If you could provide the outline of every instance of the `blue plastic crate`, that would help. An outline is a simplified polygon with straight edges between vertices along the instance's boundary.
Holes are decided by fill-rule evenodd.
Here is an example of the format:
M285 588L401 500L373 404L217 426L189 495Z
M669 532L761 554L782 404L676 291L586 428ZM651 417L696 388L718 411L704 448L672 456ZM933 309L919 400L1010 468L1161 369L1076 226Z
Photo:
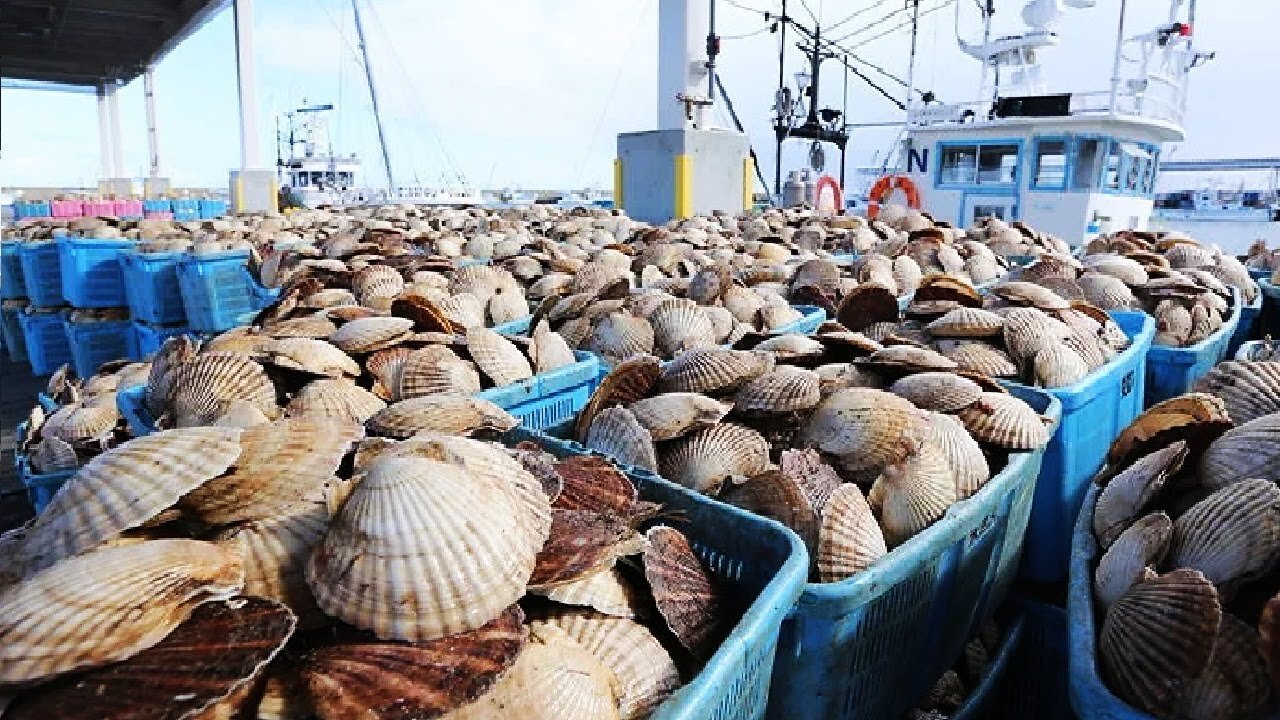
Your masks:
M792 306L803 314L802 318L781 327L774 329L771 333L782 334L812 334L827 318L825 310L818 306Z
M1240 317L1236 329L1229 342L1224 358L1228 359L1234 357L1241 346L1245 343L1258 337L1257 332L1260 325L1259 321L1262 311L1264 296L1260 291L1251 303L1242 302L1240 306ZM1243 298L1243 292L1238 295Z
M1006 626L995 656L990 658L990 662L977 686L973 688L963 704L950 716L950 720L996 720L995 707L999 700L998 692L1005 677L1010 670L1010 662L1021 641L1025 619L1023 615L1019 615Z
M146 385L135 385L118 389L116 395L117 409L128 424L131 434L135 437L142 437L156 432L155 419L146 408L145 401Z
M1062 403L1062 421L1047 447L1037 486L1022 571L1023 577L1034 582L1057 583L1066 580L1071 534L1074 520L1089 481L1102 465L1111 442L1143 409L1147 357L1155 330L1153 318L1141 312L1113 311L1110 315L1131 340L1130 346L1105 365L1074 385L1044 390ZM1006 383L1010 387L1022 387L1014 383Z
M1016 576L1043 450L1010 454L1007 465L974 496L951 507L944 518L891 551L863 572L838 583L808 584L782 628L767 717L792 720L896 718L911 708L933 681L959 657L966 642L1002 602ZM1061 404L1051 395L1031 388L1015 387L1010 391L1056 422L1061 416Z
M64 330L62 314L34 314L22 313L19 317L27 352L27 357L33 374L39 376L50 375L63 365L72 362L71 348Z
M999 653L993 661L991 674L987 676L962 709L952 716L951 720L1076 720L1068 701L1067 612L1061 608L1023 599L1014 599L1010 605L1016 616L1002 641Z
M227 214L227 202L222 200L210 199L202 199L198 201L198 211L200 219L213 219L221 217Z
M177 267L177 275L188 324L193 330L206 333L217 333L249 323L255 314L270 302L271 292L260 287L246 268L248 250L240 250L219 253L183 256Z
M1262 278L1257 281L1262 292L1264 303L1262 313L1261 330L1262 334L1271 336L1273 338L1280 339L1280 288L1270 282L1269 278Z
M158 198L156 199L143 199L143 205L144 213L173 213L173 204L168 198Z
M834 253L830 255L829 259L833 262L839 265L851 265L855 263L860 256L856 251L852 253Z
M135 319L132 324L133 341L131 357L136 360L144 360L154 354L168 338L186 334L194 335L190 328L183 326L157 326L146 323L140 322Z
M28 362L25 340L20 320L22 309L17 307L0 308L0 333L3 337L3 343L10 360L14 362Z
M71 238L67 237L58 241L63 296L73 307L86 308L122 307L127 305L123 273L119 260L120 252L135 245L132 240L119 239Z
M1145 402L1147 407L1188 392L1198 379L1209 372L1219 362L1228 356L1227 351L1241 317L1239 292L1233 289L1235 303L1220 329L1204 341L1190 347L1180 348L1152 345L1147 357L1147 376Z
M1255 280L1270 279L1273 270L1260 268L1248 268L1248 272L1251 278Z
M1238 349L1233 359L1239 361L1246 361L1254 359L1253 354L1261 350L1266 343L1260 340L1258 341L1250 341L1243 344Z
M62 305L66 302L63 293L61 267L58 245L56 241L24 242L19 249L19 257L27 294L32 304L41 307L52 307Z
M26 297L26 290L19 250L21 242L9 240L0 242L0 299L12 299Z
M477 396L488 400L505 409L520 420L521 426L533 429L544 429L573 418L586 404L604 372L603 366L598 356L582 351L575 351L576 363L502 387L483 391Z
M23 453L15 453L15 465L17 474L27 491L28 499L34 510L38 514L43 511L65 482L76 474L76 470L67 470L41 474L37 474L32 470L28 458ZM25 440L27 429L26 421L19 424L16 432L19 445Z
M1005 255L1005 259L1011 267L1016 268L1026 267L1036 262L1040 256L1036 255Z
M180 221L191 221L200 219L200 206L198 200L189 198L172 199L172 211L174 215L174 219Z
M1097 633L1093 599L1093 565L1098 549L1093 533L1092 517L1099 490L1098 486L1091 484L1075 526L1072 551L1070 581L1068 590L1069 682L1071 704L1081 718L1104 718L1108 720L1155 720L1151 716L1130 706L1115 696L1107 687L1101 678L1096 660L1096 647Z
M740 620L699 673L657 708L652 720L754 720L761 717L769 698L780 624L795 602L808 574L809 560L803 544L795 534L779 524L687 490L645 471L628 470L643 500L660 503L672 519L664 521L686 533L693 548L721 581L724 595L745 608ZM508 443L532 439L557 457L587 453L580 445L520 428L507 434Z
M177 273L178 265L185 253L143 253L127 249L119 255L124 280L126 299L134 319L149 323L164 325L184 324L187 320Z
M133 332L132 323L127 320L103 322L75 323L64 319L64 331L70 347L74 369L79 377L86 378L95 375L102 364L117 360L133 358Z

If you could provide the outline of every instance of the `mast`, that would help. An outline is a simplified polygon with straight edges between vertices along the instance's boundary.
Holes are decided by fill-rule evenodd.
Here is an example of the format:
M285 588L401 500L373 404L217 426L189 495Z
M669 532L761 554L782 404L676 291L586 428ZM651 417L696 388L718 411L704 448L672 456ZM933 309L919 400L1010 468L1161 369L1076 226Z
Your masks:
M395 187L383 123L379 107L379 101L367 47L359 6L359 0L352 0L358 42L362 57L366 79L371 99L374 117L378 134L381 153L387 178L388 190L392 191Z

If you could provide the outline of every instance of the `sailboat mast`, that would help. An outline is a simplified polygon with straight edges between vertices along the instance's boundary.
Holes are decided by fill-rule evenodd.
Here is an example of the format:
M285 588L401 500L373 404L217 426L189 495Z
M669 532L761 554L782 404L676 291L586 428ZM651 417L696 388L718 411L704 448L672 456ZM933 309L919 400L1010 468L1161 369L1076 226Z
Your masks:
M395 186L393 179L391 163L382 119L379 106L379 100L368 52L359 6L359 0L352 0L357 36L372 105L379 141L381 153L387 178L388 190L394 190Z

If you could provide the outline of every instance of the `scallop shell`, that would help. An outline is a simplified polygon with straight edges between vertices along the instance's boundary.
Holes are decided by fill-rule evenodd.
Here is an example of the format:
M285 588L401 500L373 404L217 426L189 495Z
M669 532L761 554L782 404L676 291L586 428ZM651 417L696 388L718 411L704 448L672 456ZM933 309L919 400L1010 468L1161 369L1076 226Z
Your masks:
M550 330L549 326L544 319L535 326L531 335L532 343L530 351L533 361L535 372L539 374L554 370L574 364L577 360L575 353L563 337L559 334Z
M411 352L399 374L399 382L395 396L402 400L438 394L472 395L481 391L482 386L479 374L471 364L463 360L446 347L435 345L430 345Z
M836 391L822 401L801 428L800 444L840 456L842 464L852 471L867 471L877 473L888 464L901 461L910 453L914 442L923 430L921 411L904 399L883 391L864 388L851 388Z
M801 357L815 357L823 354L825 348L821 342L806 336L792 333L788 334L773 336L755 345L754 350L758 352L768 352L778 359L785 359Z
M1201 674L1185 686L1177 703L1181 716L1194 720L1212 720L1217 718L1256 717L1271 697L1272 689L1263 658L1258 649L1259 635L1252 627L1232 615L1223 613L1209 664Z
M549 537L538 553L535 568L527 583L528 587L542 590L581 580L590 575L612 568L619 557L638 553L643 547L643 542L622 517L585 510L569 510L554 507L551 512L551 524Z
M307 338L288 338L271 341L263 350L273 364L329 377L357 376L361 374L360 366L348 355L328 342Z
M662 369L657 358L650 356L641 356L622 362L606 375L592 394L583 410L578 414L574 435L580 441L584 441L588 430L597 414L604 409L618 405L628 406L653 394L658 382Z
M1273 480L1243 480L1221 488L1189 509L1174 522L1172 543L1167 563L1173 567L1195 569L1220 588L1231 588L1266 571L1280 555L1280 489Z
M684 351L713 346L715 341L715 328L702 309L690 302L668 302L660 306L649 318L654 334L655 349L664 356L670 357Z
M523 614L518 606L512 606L490 622L477 629L444 638L417 643L342 642L317 649L308 655L302 673L308 694L321 720L346 720L359 717L371 720L411 717L435 717L475 701L493 688L501 676L511 668L527 645L529 630L522 624Z
M269 338L305 337L310 338L328 338L338 331L337 325L324 314L318 314L276 321L264 326L261 333ZM208 349L212 351L231 350L240 349L229 347L225 348L214 346L212 342Z
M329 525L331 513L323 500L295 505L273 517L233 526L219 534L218 538L227 549L235 549L240 554L245 574L243 594L274 600L288 606L298 618L301 628L323 627L331 621L320 611L305 579L305 566L310 554L323 537Z
M896 395L904 398L920 408L940 412L955 412L981 399L983 390L976 382L968 378L949 372L924 372L906 376L894 382L889 391Z
M720 598L716 583L709 570L693 550L684 534L671 527L659 525L649 529L645 536L647 543L643 558L645 576L649 583L659 613L681 644L698 658L708 659L718 645L723 617Z
M388 401L402 399L396 396L405 364L410 356L414 351L407 347L399 346L376 351L365 360L365 367L375 380L371 391L380 398Z
M658 383L658 388L663 392L683 392L708 393L733 391L748 381L772 369L772 356L752 352L717 349L700 349L683 353L663 368Z
M741 482L748 478L768 470L770 466L768 441L755 430L731 423L720 423L672 441L666 446L659 460L660 475L673 482L706 494L715 495L726 481Z
M364 435L364 427L351 421L328 418L289 418L270 424L258 425L244 431L240 438L241 451L231 471L198 487L185 495L178 504L182 510L210 525L219 525L270 518L296 503L323 501L326 484L338 469L344 457Z
M1113 276L1095 272L1087 272L1077 280L1088 302L1104 310L1132 309L1139 305L1131 289L1120 279Z
M497 481L479 482L457 465L421 458L389 457L373 462L342 508L306 568L306 578L322 610L384 638L420 642L480 628L521 597L547 533L533 533L524 517L526 512L512 486Z
M533 376L533 369L525 355L509 340L492 330L485 328L470 328L467 333L467 349L480 370L499 388Z
M487 316L486 307L487 298L470 293L459 293L451 296L440 298L436 304L440 312L447 321L454 323L466 329L485 328Z
M367 426L370 431L379 435L396 438L406 438L423 432L433 432L457 435L469 435L482 430L504 432L517 426L519 421L494 403L478 397L443 395L436 395L403 400L393 404L378 412L368 419Z
M555 507L573 510L580 509L626 516L630 515L638 497L636 488L632 481L610 461L595 455L569 456L556 463L556 471L563 480L563 489L554 502Z
M1090 367L1080 355L1066 345L1054 342L1044 346L1035 354L1033 366L1036 385L1047 388L1065 387L1076 383L1085 378L1090 372Z
M958 363L942 354L928 349L904 344L887 346L874 352L864 362L869 364L895 368L903 368L913 371L953 370L958 368Z
M1157 715L1169 716L1183 688L1208 666L1222 616L1218 594L1212 583L1196 570L1181 569L1135 585L1114 602L1105 616L1098 645L1101 670L1109 686L1121 698L1141 709Z
M589 608L603 614L624 618L634 618L643 613L643 600L641 592L634 587L618 569L611 568L571 582L544 589L530 589L531 593L542 595L560 604Z
M1135 584L1143 580L1151 568L1159 567L1169 547L1173 533L1172 522L1166 513L1160 512L1145 516L1125 529L1101 556L1094 577L1095 598L1103 609L1108 608Z
M1069 307L1069 302L1052 291L1044 287L1028 282L1015 281L1003 283L992 288L991 293L1012 303L1037 308L1041 310L1057 310Z
M230 597L239 592L244 576L238 557L210 543L181 539L152 541L106 548L72 557L0 593L0 682L11 683L35 681L80 668L92 667L123 660L161 641L202 603Z
M23 694L7 710L5 717L32 720L55 717L64 720L118 720L122 718L217 717L220 710L241 706L254 684L291 635L296 622L288 609L277 603L257 598L239 598L232 600L206 603L195 608L188 618L161 641L122 662L93 671L59 679Z
M809 489L797 473L787 474L780 471L769 471L757 475L740 484L731 485L723 491L720 500L753 513L776 520L796 533L812 552L816 553L819 540L820 508L809 494ZM837 487L840 482L837 476ZM828 495L821 500L826 501Z
M1161 402L1149 408L1119 433L1109 448L1107 462L1114 467L1125 467L1134 457L1151 452L1153 448L1163 447L1178 439L1185 439L1193 450L1202 448L1232 426L1223 403L1219 398L1203 393L1189 393Z
M902 461L886 466L878 479L872 492L878 496L881 522L888 547L896 547L941 518L950 506L959 500L956 477L944 452L936 442L928 440L920 444L917 450Z
M63 470L71 470L76 468L81 464L75 449L71 444L55 437L44 437L35 447L29 458L33 470L39 473L50 473Z
M1007 394L984 392L982 400L961 411L958 416L975 439L1012 450L1033 450L1045 446L1049 441L1051 427L1046 425L1046 421L1022 400Z
M237 400L249 401L269 418L279 417L280 412L276 402L276 389L260 365L247 357L236 354L203 354L184 364L177 370L173 385L175 389L170 405L173 425L180 428L211 424L224 414L231 403Z
M43 436L57 439L73 445L81 445L103 440L112 433L120 417L115 405L104 406L65 405L48 417L41 431Z
M575 610L554 613L544 621L532 624L536 628L545 623L561 629L589 651L614 673L620 684L620 716L627 720L636 720L650 715L680 684L678 672L669 654L647 628L634 620Z
M823 509L816 558L819 581L824 583L841 581L864 570L888 552L884 535L861 491L855 483L839 485Z
M160 432L130 441L92 459L66 483L32 525L24 548L23 560L27 572L37 571L110 540L126 530L139 526L174 504L184 494L226 471L240 454L240 429L207 427Z
M969 434L961 421L953 416L935 413L929 415L930 430L928 441L938 445L955 475L958 499L966 499L978 491L991 477L990 468L980 446Z
M652 437L631 411L620 407L612 407L598 412L589 429L584 442L586 447L602 453L625 466L637 467L655 472L659 468Z
M764 332L775 331L790 324L802 319L805 315L788 305L775 304L777 305L767 305L761 309L759 325Z
M286 407L286 415L293 417L326 417L363 423L388 406L385 402L372 393L345 379L319 379L309 383L299 391Z
M1202 483L1213 490L1247 478L1262 478L1275 482L1280 481L1280 413L1257 418L1229 430L1211 443L1200 459L1199 474Z
M746 383L735 395L735 409L740 412L751 413L782 413L803 411L815 407L821 400L819 377L813 371L789 366L781 366Z
M487 315L489 322L495 325L511 322L525 317L530 314L529 305L522 291L517 287L500 286L489 300L487 307Z
M1012 377L1018 375L1018 368L1004 350L981 342L965 342L941 350L942 354L956 363L959 369L979 373L993 377Z
M665 393L653 397L640 400L630 405L629 409L640 424L647 430L654 441L662 441L682 437L690 432L719 423L732 407L703 395L694 393Z
M1245 362L1227 361L1217 365L1196 383L1194 390L1219 396L1224 403L1229 417L1238 424L1247 423L1265 415L1280 413L1280 361L1253 361Z
M753 323L759 312L764 307L764 301L759 295L747 288L738 285L734 285L724 290L722 301L724 307L728 309L739 322L748 323Z
M890 289L878 285L871 284L858 286L845 295L836 312L835 319L843 326L849 330L857 332L865 332L874 324L886 322L895 323L899 320L900 310L897 299Z
M414 325L413 321L397 317L369 317L353 320L345 324L329 337L330 342L345 352L356 354L373 352L397 344L411 333Z
M1009 352L1014 358L1033 358L1042 350L1051 345L1058 344L1069 335L1069 330L1063 323L1034 308L1016 308L1006 313L1003 337Z
M647 354L654 351L655 344L654 331L648 320L630 315L624 312L615 312L607 315L596 324L585 344L586 348L611 358L625 359L637 355Z
M1095 535L1101 547L1106 548L1138 517L1142 514L1164 487L1167 481L1180 470L1188 455L1186 442L1178 441L1138 460L1107 482L1101 491L1093 511L1092 523Z
M926 325L926 330L932 335L938 337L962 338L991 337L1001 335L1004 327L1004 319L996 313L978 308L960 307L949 311L941 317Z

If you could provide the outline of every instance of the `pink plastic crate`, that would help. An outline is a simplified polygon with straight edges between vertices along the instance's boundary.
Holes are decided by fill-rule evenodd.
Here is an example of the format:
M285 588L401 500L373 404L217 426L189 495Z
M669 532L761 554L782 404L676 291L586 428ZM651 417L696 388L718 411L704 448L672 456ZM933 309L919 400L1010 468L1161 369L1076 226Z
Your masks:
M73 218L83 216L84 212L83 202L77 200L55 200L51 202L51 215L55 218Z
M114 210L113 214L117 217L144 217L143 204L141 200L118 200L113 202Z
M171 220L175 217L172 212L150 211L144 212L144 217L148 219L167 220Z
M94 200L83 203L84 211L84 215L89 216L111 216L115 215L115 202L110 200Z

